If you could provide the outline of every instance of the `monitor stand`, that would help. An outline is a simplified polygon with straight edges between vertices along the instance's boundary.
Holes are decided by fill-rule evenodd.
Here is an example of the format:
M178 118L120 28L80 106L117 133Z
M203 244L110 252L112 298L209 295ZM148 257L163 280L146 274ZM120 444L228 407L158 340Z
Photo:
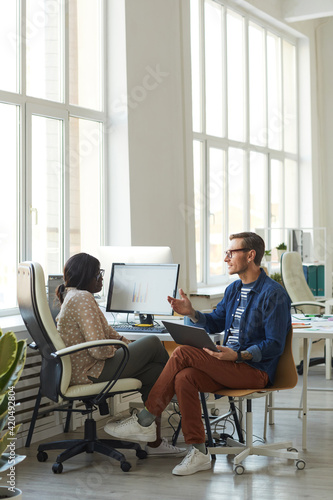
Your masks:
M139 314L139 316L140 324L151 325L155 324L154 323L154 316L151 314Z

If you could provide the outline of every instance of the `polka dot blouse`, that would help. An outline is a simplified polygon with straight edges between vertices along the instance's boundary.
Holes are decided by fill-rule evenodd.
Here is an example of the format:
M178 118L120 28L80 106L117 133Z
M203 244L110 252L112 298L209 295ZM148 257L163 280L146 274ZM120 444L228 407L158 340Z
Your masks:
M89 341L105 339L118 339L130 344L130 341L121 336L108 324L106 319L93 296L90 292L69 287L57 319L57 328L66 346L70 346ZM70 385L93 383L87 376L98 378L103 370L105 359L113 357L116 348L112 346L104 346L102 347L96 347L75 353L71 355L72 367L72 375Z

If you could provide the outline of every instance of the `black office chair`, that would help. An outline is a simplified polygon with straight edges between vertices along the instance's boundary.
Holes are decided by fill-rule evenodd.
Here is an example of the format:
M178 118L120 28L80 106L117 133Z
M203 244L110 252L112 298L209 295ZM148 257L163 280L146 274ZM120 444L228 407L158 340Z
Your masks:
M121 393L132 392L141 388L141 381L131 378L119 379L129 357L128 348L125 343L117 340L104 340L87 342L66 348L57 330L48 305L45 287L44 273L42 268L37 262L24 262L19 265L17 286L18 294L18 303L24 323L33 340L32 347L39 350L42 360L40 375L40 386L27 439L26 446L30 445L33 432L38 415L41 399L44 395L57 404L66 403L60 409L67 412L65 431L68 431L71 412L79 412L87 416L84 428L84 435L83 439L63 440L39 444L37 457L38 461L43 462L47 460L48 456L45 450L64 449L58 456L52 467L53 473L61 473L63 469L63 462L83 452L90 453L97 452L115 459L119 461L121 469L126 472L130 470L131 465L123 454L115 448L135 449L137 458L146 458L147 454L137 443L108 439L97 439L96 422L93 418L93 411L99 407L102 415L108 413L107 399ZM86 384L70 386L71 372L71 363L70 354L86 349L102 345L116 345L123 350L123 359L112 380L107 383ZM83 409L74 409L72 403L76 401L81 401L85 404Z

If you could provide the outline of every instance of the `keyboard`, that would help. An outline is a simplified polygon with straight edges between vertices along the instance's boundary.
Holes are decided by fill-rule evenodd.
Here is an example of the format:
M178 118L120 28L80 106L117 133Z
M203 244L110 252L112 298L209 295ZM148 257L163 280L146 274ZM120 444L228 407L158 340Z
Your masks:
M114 324L109 324L118 332L134 332L155 333L161 334L163 333L167 333L167 329L163 326L153 325L155 326L147 326L145 327L133 325L125 323L118 323Z

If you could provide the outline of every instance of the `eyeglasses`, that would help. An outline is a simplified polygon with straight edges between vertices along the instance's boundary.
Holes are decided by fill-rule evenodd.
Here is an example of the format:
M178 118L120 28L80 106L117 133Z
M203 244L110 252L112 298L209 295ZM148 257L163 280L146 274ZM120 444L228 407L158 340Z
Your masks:
M239 249L234 249L225 251L225 255L228 259L232 259L233 257L233 253L236 252L242 251L244 252L252 250L249 248L241 248Z
M102 278L103 278L104 274L105 274L105 270L104 269L100 269L99 273L96 275L96 279L97 281Z

